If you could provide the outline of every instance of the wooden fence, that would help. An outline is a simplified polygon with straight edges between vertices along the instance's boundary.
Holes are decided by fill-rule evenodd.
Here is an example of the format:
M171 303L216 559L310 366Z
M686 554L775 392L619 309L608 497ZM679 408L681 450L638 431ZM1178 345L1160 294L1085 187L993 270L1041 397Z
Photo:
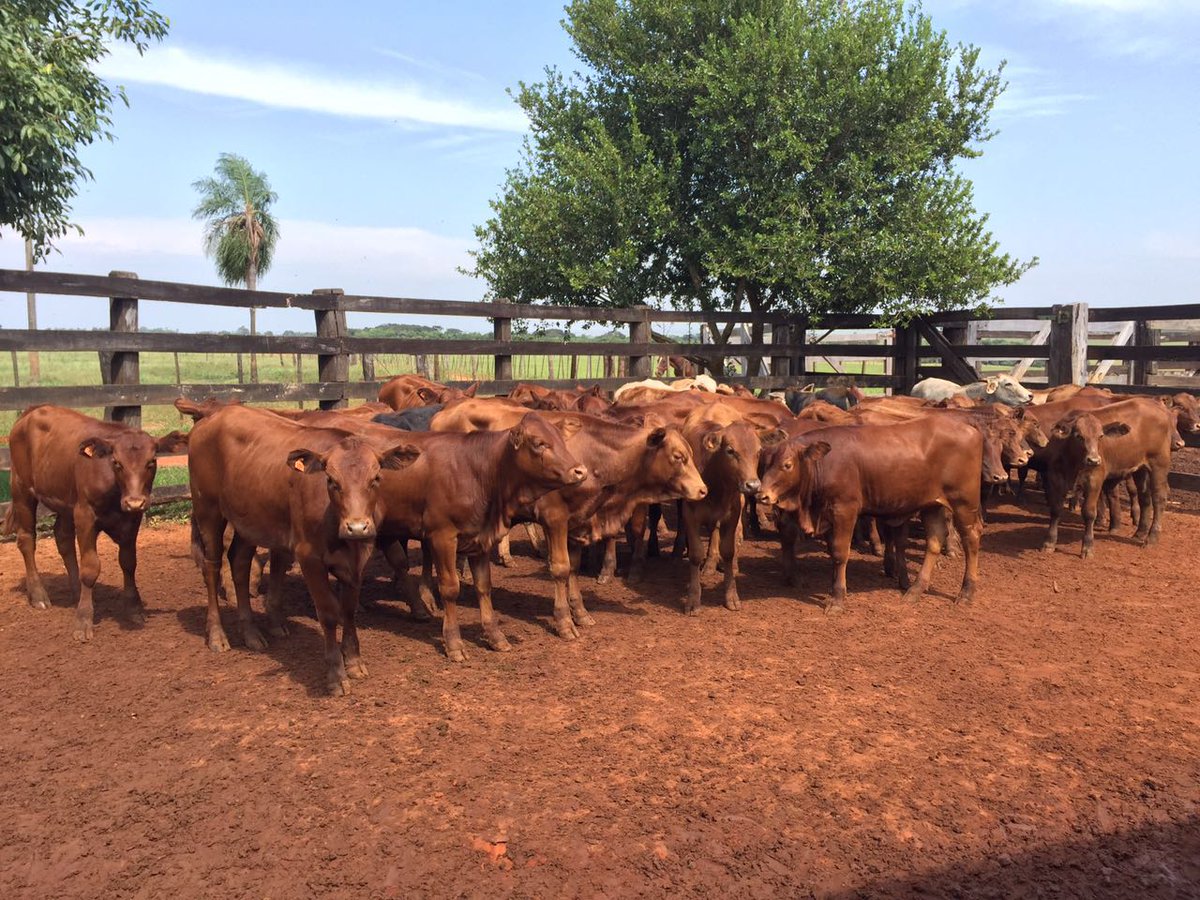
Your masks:
M470 354L487 358L494 376L481 384L480 393L505 393L514 386L514 356L601 357L623 361L609 371L629 376L586 379L607 388L652 374L654 357L682 356L723 374L728 359L745 360L742 373L723 379L752 388L779 388L831 378L830 360L865 360L879 370L852 375L860 386L906 392L923 376L941 376L960 382L978 379L980 371L1006 369L1024 377L1027 384L1083 383L1098 373L1115 390L1161 393L1200 386L1191 374L1164 374L1170 366L1189 373L1200 369L1199 305L1088 308L1087 304L995 309L985 325L970 311L941 313L874 334L869 344L860 335L875 326L874 315L829 315L817 321L780 313L700 313L643 307L605 310L492 302L472 302L348 295L338 288L293 294L141 280L133 273L113 272L108 277L0 269L0 293L92 297L108 304L109 330L0 330L0 352L84 350L98 353L104 384L56 387L18 386L0 388L0 410L18 410L41 402L74 407L106 407L112 419L138 425L143 405L169 405L179 396L237 398L250 402L315 402L327 409L375 398L380 384L366 364L363 381L352 379L351 355L370 360L374 354ZM153 351L176 353L298 354L316 356L315 382L237 384L193 383L141 383L138 354ZM315 334L294 336L143 332L138 329L139 305L147 301L239 308L302 309L312 312ZM350 312L491 319L493 340L418 340L352 336L345 320ZM574 341L560 342L513 340L513 320L609 322L628 328L628 343ZM654 326L705 323L742 330L751 340L737 345L683 342L654 331ZM1088 335L1092 323L1102 328L1117 322L1116 337L1098 342ZM1126 365L1122 384L1112 384L1108 374L1114 365ZM1006 322L1027 324L1024 331L996 332ZM542 380L549 386L571 387L577 379ZM1045 368L1042 378L1028 378L1034 366Z

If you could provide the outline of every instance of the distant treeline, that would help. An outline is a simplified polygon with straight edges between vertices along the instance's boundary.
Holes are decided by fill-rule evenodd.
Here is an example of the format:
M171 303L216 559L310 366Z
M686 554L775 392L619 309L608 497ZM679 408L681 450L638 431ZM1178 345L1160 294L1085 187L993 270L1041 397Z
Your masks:
M387 323L364 328L349 328L350 336L376 338L470 340L490 341L494 338L491 333L463 331L457 328L427 325L396 323ZM516 341L541 341L560 342L580 339L592 342L626 343L629 339L627 333L619 330L611 330L598 335L573 333L569 335L561 328L533 328L519 332L514 327L512 339ZM242 326L234 330L223 330L212 333L235 335L249 335L248 327ZM282 336L314 336L314 331L285 330ZM167 328L142 328L141 331L159 333L179 333L177 329ZM258 332L264 335L271 335L275 333L269 330Z

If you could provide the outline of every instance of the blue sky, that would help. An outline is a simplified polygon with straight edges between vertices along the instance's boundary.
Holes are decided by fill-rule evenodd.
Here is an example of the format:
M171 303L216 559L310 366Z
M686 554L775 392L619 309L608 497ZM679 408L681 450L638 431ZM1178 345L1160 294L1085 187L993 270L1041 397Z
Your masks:
M263 289L297 291L334 286L351 293L458 299L479 299L486 286L458 273L509 167L516 165L525 122L506 89L540 78L545 64L574 68L559 2L343 2L337 5L176 0L155 5L172 20L170 36L141 58L121 47L103 65L106 76L126 87L131 106L115 112L116 141L85 150L96 181L85 184L73 210L86 235L65 240L43 268L92 274L127 268L146 278L216 283L211 263L201 255L201 226L188 217L196 198L190 183L210 173L219 152L238 152L268 174L277 193L282 235L274 267L261 281ZM953 40L979 45L987 65L1006 59L1009 86L992 119L999 133L963 171L975 182L977 202L1004 250L1022 258L1038 255L1042 264L998 296L1011 305L1083 301L1100 305L1200 302L1200 0L933 0L924 8ZM142 324L222 328L243 323L238 313L145 303ZM106 322L106 310L85 301L44 298L38 307L42 326L86 327ZM306 314L288 311L260 316L264 329L312 328ZM0 267L21 268L23 248L10 231L1 233ZM10 296L0 306L0 327L23 327L23 298Z

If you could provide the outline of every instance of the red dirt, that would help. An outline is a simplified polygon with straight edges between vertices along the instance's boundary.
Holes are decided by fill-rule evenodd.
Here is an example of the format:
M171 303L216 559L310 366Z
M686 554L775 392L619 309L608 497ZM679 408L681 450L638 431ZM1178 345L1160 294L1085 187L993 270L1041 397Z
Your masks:
M696 619L677 613L686 564L653 560L643 587L583 585L599 624L571 645L550 633L549 584L532 558L496 575L498 606L516 651L497 655L476 643L466 664L454 667L440 651L437 625L411 623L397 602L364 613L361 643L372 674L346 699L323 698L318 636L299 577L288 579L293 633L261 654L241 649L231 608L224 611L235 650L218 656L204 648L202 583L189 558L186 526L159 526L143 532L140 582L151 614L145 628L135 630L116 612L116 554L104 543L96 638L86 646L72 644L65 582L51 539L38 546L56 608L40 613L26 606L15 545L0 545L0 644L7 684L0 701L5 816L0 817L0 896L13 897L593 896L598 894L672 896L1182 897L1200 895L1200 648L1193 565L1200 518L1173 514L1161 545L1143 552L1122 538L1098 537L1096 558L1079 560L1077 527L1062 528L1069 552L1041 555L1042 513L1004 505L993 513L984 540L981 599L969 610L951 605L962 563L943 561L931 597L914 609L884 584L876 559L854 556L847 613L828 618L807 598L828 588L828 564L814 547L807 552L800 600L781 587L769 543L746 544L740 614L715 606L715 588ZM478 614L467 608L463 636L478 643ZM387 599L391 587L380 579L369 594Z

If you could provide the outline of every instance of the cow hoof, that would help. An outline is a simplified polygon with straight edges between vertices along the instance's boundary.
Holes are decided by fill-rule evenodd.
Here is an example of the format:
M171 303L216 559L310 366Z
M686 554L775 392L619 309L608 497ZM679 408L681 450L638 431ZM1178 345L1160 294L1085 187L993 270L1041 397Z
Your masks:
M726 598L724 604L726 609L733 611L739 611L741 608L741 603L739 598Z
M77 641L83 643L91 641L94 631L94 625L89 621L77 621L76 625L73 631L73 638Z
M368 677L369 673L367 666L360 658L347 660L344 663L348 676L353 679L363 679Z
M279 638L283 638L288 637L290 633L288 627L283 623L277 623L269 625L268 632L272 637Z
M597 584L607 584L611 582L612 578L612 572L601 571L598 575L596 579Z
M1052 554L1055 552L1056 546L1053 544L1044 544L1040 549L1043 554Z
M963 592L958 595L955 600L955 604L959 606L972 606L974 601L974 596L973 592Z
M332 697L347 696L351 693L351 683L348 677L331 676L327 684L329 693Z
M226 652L230 650L230 645L226 636L223 630L219 629L209 632L207 642L209 649L214 652Z
M267 649L268 643L259 629L255 626L251 625L243 626L243 638L246 648L257 651L263 651Z
M627 584L637 584L643 581L644 575L643 571L640 569L631 569L626 577Z
M465 649L461 646L457 646L453 647L447 647L446 651L449 661L457 663L462 663L466 661L466 656Z
M682 613L689 616L699 616L701 608L699 603L694 604L694 605L686 601L682 605Z
M42 610L49 609L51 605L46 590L40 586L29 591L29 603L33 608Z
M514 565L513 557L509 556L499 556L498 561L499 565L506 568L512 568Z
M409 604L409 609L410 617L413 621L422 622L432 621L433 615L423 602L418 601Z
M579 633L573 620L568 616L566 619L555 619L555 625L557 632L562 639L569 641L579 638Z
M128 621L136 627L142 627L146 624L147 618L144 608L139 605L130 608L127 614Z
M1093 548L1088 545L1084 545L1081 549L1080 555L1082 559L1087 559L1091 557L1093 552Z
M903 595L903 601L910 604L917 604L921 599L924 591L913 588L909 588Z
M572 618L576 625L582 627L593 627L596 623L594 619L586 610L578 611L572 610Z
M503 634L498 634L494 636L487 636L488 643L492 650L498 652L511 652L513 648L507 639Z
M842 615L845 611L844 604L840 601L832 601L825 604L824 611L826 615Z

